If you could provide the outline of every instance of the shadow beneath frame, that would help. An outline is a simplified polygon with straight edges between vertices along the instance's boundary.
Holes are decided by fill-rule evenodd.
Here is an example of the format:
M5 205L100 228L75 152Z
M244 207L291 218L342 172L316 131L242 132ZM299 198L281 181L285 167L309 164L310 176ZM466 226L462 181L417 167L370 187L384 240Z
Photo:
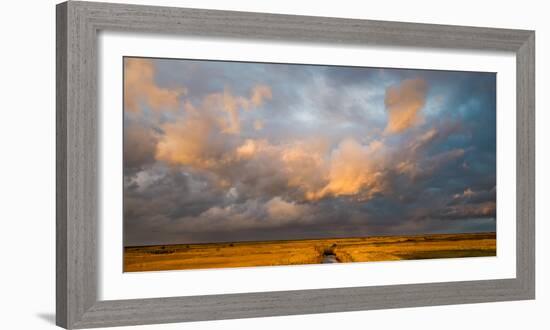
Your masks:
M55 313L38 313L36 316L41 319L50 324L55 325L56 323Z

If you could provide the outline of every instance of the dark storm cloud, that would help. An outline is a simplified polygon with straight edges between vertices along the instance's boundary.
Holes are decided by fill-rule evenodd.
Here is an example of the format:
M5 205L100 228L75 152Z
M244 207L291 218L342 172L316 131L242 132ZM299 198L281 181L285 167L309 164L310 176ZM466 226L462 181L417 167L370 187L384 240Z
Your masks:
M316 238L395 234L494 231L496 223L496 121L495 74L485 73L340 67L204 61L127 59L125 76L133 78L124 88L133 92L125 98L124 175L124 245Z
M132 124L124 127L124 137L123 156L125 173L127 174L135 173L151 165L155 162L155 151L157 142L157 138L152 129L143 125L137 124Z

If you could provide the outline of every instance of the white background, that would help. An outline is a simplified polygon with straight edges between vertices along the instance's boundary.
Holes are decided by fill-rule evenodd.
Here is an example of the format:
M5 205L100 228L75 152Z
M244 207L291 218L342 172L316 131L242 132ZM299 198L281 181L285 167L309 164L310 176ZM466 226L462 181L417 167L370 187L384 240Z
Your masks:
M1 148L0 177L2 214L1 218L2 270L0 277L1 303L4 310L1 327L8 329L53 329L55 305L55 187L55 1L27 1L5 3L1 11L0 28L2 35L1 114L0 144ZM549 227L545 221L550 215L544 187L549 178L544 169L550 166L550 158L542 142L550 140L550 134L544 125L549 119L550 98L547 92L550 87L550 23L544 1L527 0L505 3L501 1L405 1L360 2L351 0L329 1L229 1L138 1L133 2L182 6L325 16L333 16L390 20L533 29L537 31L537 281L537 300L533 301L435 307L237 320L168 325L144 326L143 329L254 329L305 328L328 329L340 328L361 329L368 327L441 329L475 329L484 328L507 329L547 329L550 323L547 312L550 307L550 288L546 279L550 276L550 252Z

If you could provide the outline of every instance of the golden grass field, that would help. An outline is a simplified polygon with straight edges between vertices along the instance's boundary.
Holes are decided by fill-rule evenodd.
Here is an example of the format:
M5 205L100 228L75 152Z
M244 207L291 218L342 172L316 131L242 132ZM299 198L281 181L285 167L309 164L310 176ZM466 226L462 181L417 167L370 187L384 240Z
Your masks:
M496 233L477 233L475 234L444 234L409 236L395 236L355 238L318 239L304 240L250 242L166 245L135 247L124 247L124 272L194 269L263 266L309 264L344 262L358 262L400 260L489 256L496 256Z

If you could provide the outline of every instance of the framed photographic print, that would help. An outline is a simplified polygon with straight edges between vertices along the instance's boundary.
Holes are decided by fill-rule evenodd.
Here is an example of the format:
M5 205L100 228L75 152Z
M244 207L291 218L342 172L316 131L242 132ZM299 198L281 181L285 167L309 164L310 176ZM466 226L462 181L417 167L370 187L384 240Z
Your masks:
M529 31L129 5L71 1L57 5L57 323L65 329L360 310L528 299L534 299L534 31Z

